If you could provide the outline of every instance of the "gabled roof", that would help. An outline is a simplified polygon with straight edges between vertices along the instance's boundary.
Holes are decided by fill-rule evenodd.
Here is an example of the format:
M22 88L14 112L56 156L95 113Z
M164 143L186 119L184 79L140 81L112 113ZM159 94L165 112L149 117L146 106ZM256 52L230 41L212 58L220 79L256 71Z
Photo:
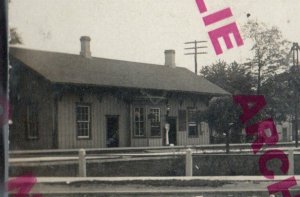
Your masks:
M90 85L113 87L136 88L173 91L188 92L217 95L227 95L229 93L200 76L195 75L194 73L185 68L180 67L172 68L166 66L160 65L133 62L93 57L91 58L86 58L79 55L70 54L26 49L21 48L11 47L10 52L11 55L50 81L56 83Z

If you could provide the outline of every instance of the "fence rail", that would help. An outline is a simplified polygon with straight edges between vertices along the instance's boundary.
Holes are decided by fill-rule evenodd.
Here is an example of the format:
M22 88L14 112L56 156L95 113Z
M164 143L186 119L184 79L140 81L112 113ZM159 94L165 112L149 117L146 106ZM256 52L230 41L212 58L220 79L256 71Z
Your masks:
M38 163L40 165L47 165L53 162L60 166L61 162L66 162L77 163L78 167L78 176L82 177L86 177L87 171L87 160L92 161L90 160L94 160L97 162L109 162L120 161L139 160L156 159L154 158L160 159L177 156L185 157L185 176L193 176L193 156L198 155L205 154L194 151L190 148L177 152L155 153L122 153L124 154L119 153L111 154L105 153L105 155L88 155L86 149L81 149L77 152L77 156L67 157L63 156L59 157L49 157L17 158L10 158L10 165L34 165L34 163ZM289 161L289 166L290 166L288 174L290 175L294 175L294 164L295 162L294 157L295 151L299 151L300 149L288 148L279 148L287 153ZM244 154L238 154L233 155L246 155ZM246 153L249 155L253 155L254 154ZM229 155L227 154L221 154L224 155ZM213 154L216 155L216 153Z
M91 148L85 149L87 155L96 155L111 154L116 153L114 154L137 153L144 153L173 152L177 152L184 151L189 148L195 153L224 153L226 146L223 144L212 144L208 145L201 145L179 146L172 146L150 147L129 147L107 148ZM31 157L56 156L62 155L67 156L78 155L79 148L77 149L58 149L36 150L21 150L13 151L15 150L9 152L10 158L19 157L28 157L33 156ZM230 144L230 148L232 152L250 152L251 144ZM274 147L280 148L279 147L283 148L294 147L294 143L289 142L287 143L277 143Z

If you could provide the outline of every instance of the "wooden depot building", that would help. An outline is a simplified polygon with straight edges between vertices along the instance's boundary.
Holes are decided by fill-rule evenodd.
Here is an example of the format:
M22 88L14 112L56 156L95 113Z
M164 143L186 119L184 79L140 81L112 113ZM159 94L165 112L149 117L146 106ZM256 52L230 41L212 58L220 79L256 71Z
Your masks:
M177 145L194 145L209 144L209 129L207 123L197 121L196 114L207 107L209 100L214 96L228 95L229 93L212 83L185 68L175 66L175 50L165 50L165 65L158 65L92 57L90 50L90 38L84 35L81 39L81 51L79 55L35 50L14 47L10 47L10 96L12 107L12 123L10 127L10 148L14 150L27 149L61 149L84 148L124 147L163 146L167 143ZM168 123L168 132L166 132L166 123Z

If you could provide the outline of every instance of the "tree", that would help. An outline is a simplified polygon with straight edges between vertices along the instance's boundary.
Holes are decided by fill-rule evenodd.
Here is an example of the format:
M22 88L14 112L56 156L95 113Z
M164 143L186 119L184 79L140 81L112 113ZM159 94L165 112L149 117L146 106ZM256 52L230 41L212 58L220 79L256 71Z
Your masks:
M17 28L10 28L10 35L9 44L13 45L14 44L21 44L23 43L22 39L16 29Z
M231 97L214 97L210 102L208 108L204 112L199 115L199 119L207 121L210 127L213 131L213 137L218 140L215 142L224 142L224 137L231 142L241 142L242 129L242 125L240 124L239 117L241 113L240 109L234 104ZM228 64L223 61L218 61L218 62L209 66L206 66L201 69L200 74L207 79L212 82L233 94L251 94L253 91L254 80L249 71L244 66L239 64L235 62Z
M211 65L203 67L200 71L200 73L203 77L217 85L221 87L227 91L233 94L237 93L244 94L249 94L253 92L253 89L254 79L248 69L241 65L235 62L228 64L226 62L219 60L219 61Z
M284 40L280 31L277 27L268 27L266 24L252 20L250 20L243 26L244 38L252 40L252 46L251 50L253 55L245 65L249 67L252 71L257 80L256 85L257 94L261 94L261 86L264 81L278 73L285 67L284 63L289 52L290 42Z
M23 42L21 37L17 31L17 29L13 27L10 27L9 30L9 44L13 45L16 44L22 44ZM11 0L7 1L10 3L11 3Z
M265 110L266 116L272 117L277 122L285 121L287 120L289 115L293 114L293 110L294 106L293 105L294 96L293 91L291 77L289 72L285 72L277 75L275 75L269 78L263 83L262 84L261 90L264 94L266 101L268 105L267 105Z
M210 128L213 132L211 134L215 143L222 143L226 139L228 139L228 142L234 142L236 143L241 142L242 130L242 125L239 120L239 115L241 114L241 110L234 104L232 98L229 96L225 97L214 97L210 102L208 107L201 115L201 120L204 120L208 122Z

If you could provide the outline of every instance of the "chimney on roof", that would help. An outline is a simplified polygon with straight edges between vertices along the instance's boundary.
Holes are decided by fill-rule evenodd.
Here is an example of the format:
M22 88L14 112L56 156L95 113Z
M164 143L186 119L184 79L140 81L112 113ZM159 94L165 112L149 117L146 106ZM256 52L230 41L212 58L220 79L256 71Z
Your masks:
M175 62L175 50L165 50L165 66L172 68L175 68L176 67Z
M81 36L80 40L81 42L81 48L80 55L81 55L86 58L91 58L90 46L90 42L91 40L89 36Z

